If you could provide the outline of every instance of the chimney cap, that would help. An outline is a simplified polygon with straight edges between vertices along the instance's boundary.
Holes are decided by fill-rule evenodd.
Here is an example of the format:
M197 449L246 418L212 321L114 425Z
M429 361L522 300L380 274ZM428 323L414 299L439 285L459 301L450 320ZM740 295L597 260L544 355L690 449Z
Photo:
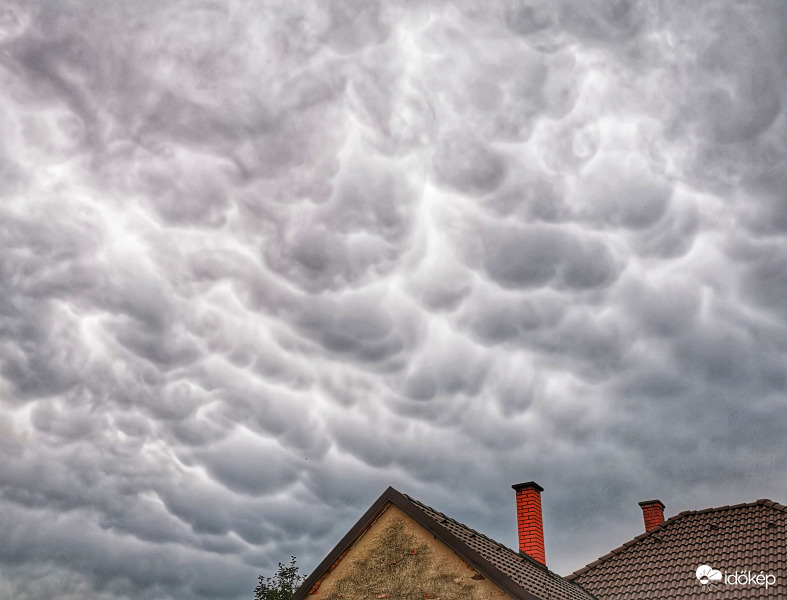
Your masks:
M638 504L642 507L643 507L656 504L660 505L660 506L662 510L666 507L665 506L660 500L656 499L653 500L641 501Z
M538 492L542 492L545 490L541 486L534 481L530 481L528 482L511 485L514 490L526 489L531 488L537 490Z

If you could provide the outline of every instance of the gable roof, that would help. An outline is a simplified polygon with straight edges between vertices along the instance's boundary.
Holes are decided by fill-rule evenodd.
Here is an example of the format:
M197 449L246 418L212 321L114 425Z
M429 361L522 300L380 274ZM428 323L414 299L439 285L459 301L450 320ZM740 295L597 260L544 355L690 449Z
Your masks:
M525 555L514 551L420 502L389 487L342 539L298 589L293 596L293 600L303 600L341 560L350 548L371 526L379 515L390 505L396 506L427 530L485 577L512 597L521 600L596 600L577 583L571 583Z
M761 499L754 502L695 511L684 511L608 553L565 578L581 584L602 600L633 600L659 598L687 598L700 595L708 600L725 597L748 598L783 598L787 579L787 507L766 499ZM729 586L721 583L714 588L703 588L696 579L696 569L701 565L709 565L725 573L744 570L775 575L777 584L766 589L758 586Z

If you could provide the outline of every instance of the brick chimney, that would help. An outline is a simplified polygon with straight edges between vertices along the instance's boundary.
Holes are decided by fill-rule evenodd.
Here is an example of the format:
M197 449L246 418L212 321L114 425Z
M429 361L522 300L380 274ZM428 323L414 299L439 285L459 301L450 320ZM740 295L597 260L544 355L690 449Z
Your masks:
M650 530L664 522L664 513L663 513L665 506L659 499L639 502L639 504L642 508L645 527L646 532Z
M517 521L519 544L520 551L537 561L545 565L545 553L541 501L540 494L544 489L534 481L513 485L512 488L516 491Z

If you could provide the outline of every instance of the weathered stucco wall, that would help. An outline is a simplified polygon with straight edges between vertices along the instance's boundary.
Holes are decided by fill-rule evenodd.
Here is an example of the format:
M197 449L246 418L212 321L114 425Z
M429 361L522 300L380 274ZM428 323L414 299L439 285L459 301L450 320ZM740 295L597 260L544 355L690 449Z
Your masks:
M324 578L315 594L310 597L316 600L365 600L369 599L410 600L438 599L445 600L502 600L510 597L482 576L455 553L395 506L390 506L351 548L334 569Z

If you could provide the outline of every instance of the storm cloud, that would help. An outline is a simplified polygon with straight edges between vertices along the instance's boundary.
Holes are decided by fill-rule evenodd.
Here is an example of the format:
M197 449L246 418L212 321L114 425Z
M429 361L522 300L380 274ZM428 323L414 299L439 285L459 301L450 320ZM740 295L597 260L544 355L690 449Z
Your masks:
M305 572L313 568L387 485L393 485L508 545L516 545L511 484L534 479L543 485L548 565L559 573L571 572L641 531L638 500L661 497L669 513L765 498L786 502L787 272L787 31L787 6L777 0L756 2L470 0L414 2L408 0L103 2L0 0L0 569L0 596L19 599L250 599L257 577L296 555Z

